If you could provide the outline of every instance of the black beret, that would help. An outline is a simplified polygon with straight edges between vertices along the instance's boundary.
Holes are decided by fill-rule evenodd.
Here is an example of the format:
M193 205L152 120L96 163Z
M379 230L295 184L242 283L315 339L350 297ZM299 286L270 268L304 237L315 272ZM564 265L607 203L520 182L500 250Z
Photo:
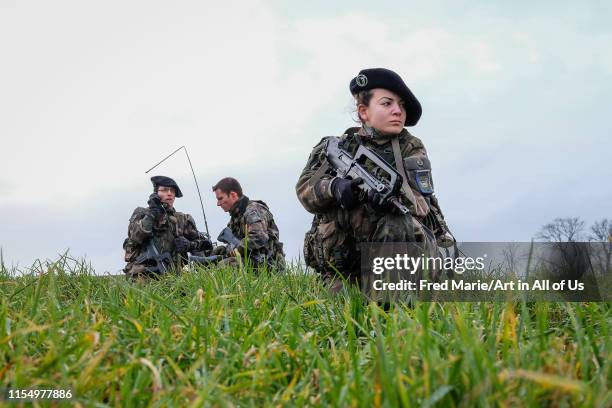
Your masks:
M383 68L362 69L357 76L351 80L349 86L351 94L355 95L362 91L369 90L377 88L381 88L389 90L395 93L402 98L405 104L406 114L405 126L414 126L420 118L422 113L422 109L421 105L414 95L406 85L400 76L393 71Z
M176 193L176 197L179 198L183 196L182 192L181 191L176 182L171 178L164 176L154 176L150 178L153 184L155 192L159 186L169 187L173 187L175 189Z

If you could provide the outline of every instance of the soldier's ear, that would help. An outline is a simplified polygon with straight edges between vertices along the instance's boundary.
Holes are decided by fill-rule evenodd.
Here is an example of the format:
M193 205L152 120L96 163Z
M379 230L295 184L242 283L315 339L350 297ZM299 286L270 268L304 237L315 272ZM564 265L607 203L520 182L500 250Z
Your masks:
M358 104L357 107L357 115L360 120L364 123L368 121L368 107L364 104Z

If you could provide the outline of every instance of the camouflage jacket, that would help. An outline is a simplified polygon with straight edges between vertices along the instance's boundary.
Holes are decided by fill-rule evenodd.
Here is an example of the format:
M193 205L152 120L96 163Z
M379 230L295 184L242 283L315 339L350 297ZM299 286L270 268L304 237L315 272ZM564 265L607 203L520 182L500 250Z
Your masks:
M321 140L313 149L296 185L296 192L299 200L308 212L330 219L338 218L339 208L331 190L331 184L336 175L331 167L327 165L327 159L325 155L325 148L328 137ZM380 137L375 139L368 137L363 128L355 127L346 130L341 137L340 147L354 155L360 143L379 155L390 164L395 167L395 160L391 143L392 137ZM429 213L435 211L441 221L443 217L435 195L425 197L417 190L411 188L415 198L415 202L408 201L406 197L402 197L403 203L409 208L412 215L423 222ZM421 140L411 134L404 128L398 137L402 158L417 157L427 158L427 152Z
M279 239L279 230L268 207L264 202L257 200L251 200L247 197L243 195L234 205L230 210L231 217L228 226L236 237L241 240L240 245L236 248L242 255L246 249L248 256L255 260L263 256L277 264L277 266L284 265L284 257L283 246Z
M156 222L152 221L151 217L146 216L151 214L148 208L139 207L135 209L129 221L128 232L128 236L123 243L123 247L125 251L125 261L129 263L133 263L147 244L149 239L152 238L155 245L160 253L169 252L172 257L178 261L174 243L176 237L182 236L191 241L198 242L199 248L203 243L206 237L197 230L195 222L191 215L176 211L174 208L163 205L166 211L163 217ZM186 259L186 254L182 254L182 259Z

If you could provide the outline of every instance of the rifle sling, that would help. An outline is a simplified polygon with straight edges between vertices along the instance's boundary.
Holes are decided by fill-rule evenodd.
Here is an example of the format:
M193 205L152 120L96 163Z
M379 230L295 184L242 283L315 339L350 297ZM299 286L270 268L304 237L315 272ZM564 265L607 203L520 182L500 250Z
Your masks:
M312 186L316 185L316 184L326 172L329 168L329 165L327 161L326 161L321 164L321 165L316 171L310 179L309 183L310 182Z
M412 206L416 209L416 199L408 183L407 178L407 174L404 167L399 144L399 138L394 136L391 140L395 163L395 169L399 172L402 179L402 184L401 191L408 200Z

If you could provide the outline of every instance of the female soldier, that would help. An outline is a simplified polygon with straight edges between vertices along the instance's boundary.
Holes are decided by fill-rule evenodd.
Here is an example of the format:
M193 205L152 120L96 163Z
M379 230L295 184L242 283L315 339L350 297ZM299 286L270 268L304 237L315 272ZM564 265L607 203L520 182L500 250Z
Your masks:
M334 137L323 138L314 148L296 185L298 198L306 210L314 214L312 227L306 234L304 248L305 262L327 278L334 277L337 270L349 281L358 282L360 261L358 244L368 242L422 242L422 246L431 250L437 245L448 246L453 242L445 223L436 198L433 194L429 160L423 143L403 127L416 125L422 113L421 105L397 73L383 68L361 70L350 82L349 88L356 102L356 112L362 126L347 129L338 141L339 147L353 156L360 146L374 152L401 174L401 186L396 186L395 205L391 205L391 201L381 202L379 193L372 191L365 195L359 187L363 180L338 177L336 172L327 155L328 141ZM377 173L376 164L364 163L373 175ZM402 207L409 209L408 214L397 209Z

